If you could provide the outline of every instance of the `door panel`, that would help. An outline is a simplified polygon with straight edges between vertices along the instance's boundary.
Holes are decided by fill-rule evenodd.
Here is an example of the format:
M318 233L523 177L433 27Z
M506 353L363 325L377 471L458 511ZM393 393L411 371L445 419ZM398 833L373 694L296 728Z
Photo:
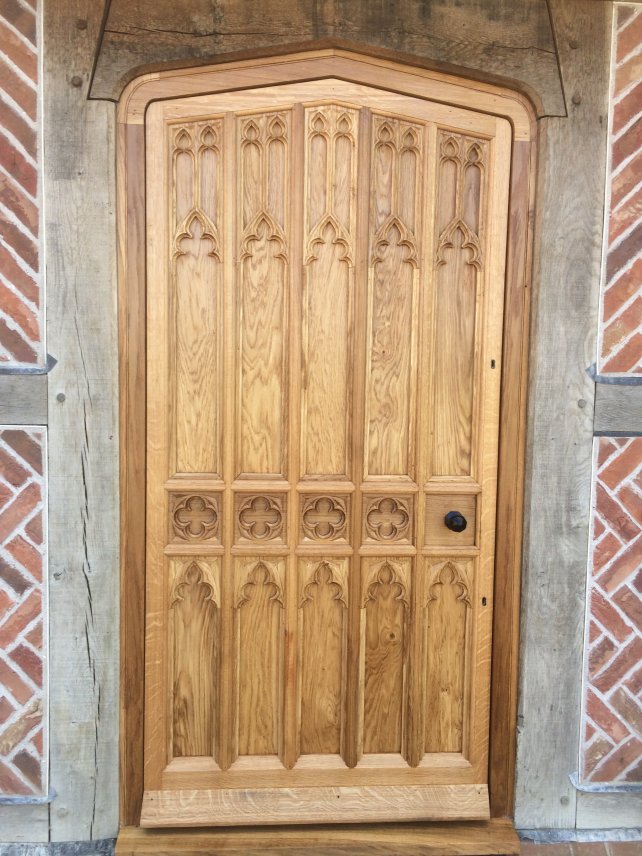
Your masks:
M304 822L319 816L327 787L359 789L355 808L340 817L349 822L369 818L388 788L404 788L415 818L487 817L488 721L499 384L510 129L506 121L337 79L155 103L147 113L148 347L146 790L142 824L168 825L183 803L189 823ZM466 530L454 533L444 523L448 511L459 511L467 520ZM255 812L234 802L250 789L260 789ZM311 812L284 795L305 786Z

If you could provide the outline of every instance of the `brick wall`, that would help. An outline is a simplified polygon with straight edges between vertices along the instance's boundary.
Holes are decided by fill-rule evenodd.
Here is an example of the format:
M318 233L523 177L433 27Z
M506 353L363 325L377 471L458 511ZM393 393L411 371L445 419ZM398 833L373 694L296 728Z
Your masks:
M45 615L46 588L44 571L46 534L44 506L46 453L46 428L16 425L0 427L0 796L36 796L47 792L46 768ZM0 369L18 371L37 368L44 360L40 251L39 98L38 9L36 0L0 0Z
M587 783L642 783L642 437L602 437L596 438L587 613L582 745L579 776ZM642 373L642 5L615 4L610 117L610 180L608 189L600 338L598 366L603 374L633 379Z

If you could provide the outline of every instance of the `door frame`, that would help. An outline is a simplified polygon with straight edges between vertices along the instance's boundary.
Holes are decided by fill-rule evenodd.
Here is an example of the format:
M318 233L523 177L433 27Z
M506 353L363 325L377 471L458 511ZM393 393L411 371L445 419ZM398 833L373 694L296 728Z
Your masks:
M517 683L529 328L537 126L533 107L524 94L505 88L337 47L143 74L126 86L118 106L117 127L118 285L120 427L120 629L121 649L120 686L120 825L138 826L143 789L145 582L146 341L145 220L145 110L152 101L335 76L395 91L506 118L513 128L504 315L497 506L496 550L490 721L489 785L491 818L511 817L513 810L516 746Z

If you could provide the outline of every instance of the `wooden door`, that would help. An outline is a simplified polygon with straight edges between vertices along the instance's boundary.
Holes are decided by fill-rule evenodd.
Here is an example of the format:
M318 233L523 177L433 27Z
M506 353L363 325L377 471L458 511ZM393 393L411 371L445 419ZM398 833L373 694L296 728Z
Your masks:
M147 542L145 776L143 826L424 819L488 818L488 746L494 543L502 321L511 133L507 120L342 80L330 79L156 102L147 111ZM445 523L449 511L465 517L466 529L454 532Z

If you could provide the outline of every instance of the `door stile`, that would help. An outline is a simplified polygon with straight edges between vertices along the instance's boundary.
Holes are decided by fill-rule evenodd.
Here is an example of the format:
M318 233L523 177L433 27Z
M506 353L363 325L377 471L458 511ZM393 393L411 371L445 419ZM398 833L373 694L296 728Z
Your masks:
M370 202L370 151L372 144L372 117L370 109L363 107L359 114L357 161L357 213L354 287L355 293L354 306L353 361L354 367L352 432L352 480L354 487L351 510L352 554L350 561L348 608L347 671L345 706L346 733L344 759L348 767L356 767L363 753L363 725L365 646L362 603L362 559L360 553L362 534L362 483L364 475L364 434L360 427L363 423L365 404L366 327L367 311Z
M476 657L469 655L475 671L471 684L469 726L471 746L470 759L482 782L488 780L490 708L490 680L492 647L493 591L494 584L497 490L504 297L505 287L507 230L510 172L501 165L511 162L512 130L506 120L496 119L496 133L489 147L488 172L486 183L488 202L485 215L486 231L485 251L487 262L484 315L486 323L483 333L482 370L479 382L479 436L485 439L480 443L479 480L482 489L479 526L484 535L477 563L477 582L473 586L474 595L473 624L470 644L476 648Z
M304 180L304 116L302 104L294 104L291 116L291 138L289 142L291 230L288 285L289 297L289 428L288 433L289 441L286 477L289 485L288 506L288 537L289 551L287 561L286 585L284 715L284 740L283 763L288 770L295 765L300 753L301 697L300 693L302 653L301 644L302 636L300 603L301 597L297 549L299 533L299 507L302 501L297 489L300 476L301 413L298 403L301 399L301 321L302 316L301 293L296 284L303 276L303 197L300 191Z
M147 291L147 315L154 330L162 331L162 336L150 336L147 340L147 373L149 387L159 392L147 406L147 434L148 438L146 468L147 484L163 485L168 471L170 442L166 404L168 397L169 371L166 339L170 332L167 257L168 235L168 201L165 196L166 181L158 181L158 177L167 174L167 151L161 107L149 110L146 186L148 208L161 212L157 230L147 230L147 275L150 286ZM146 560L146 598L145 727L146 752L144 769L145 789L160 787L162 772L170 756L171 746L171 700L169 683L167 578L169 561L164 555L165 531L169 505L167 491L156 489L147 495L146 527L149 538Z
M415 524L417 550L412 581L413 592L412 601L413 608L411 648L409 655L408 731L406 745L406 757L410 766L418 766L424 754L425 716L425 665L424 642L427 592L426 579L427 563L424 554L426 496L424 486L428 478L428 453L430 448L429 425L430 415L426 409L417 405L415 417L416 421L417 465L416 480L419 488L415 504ZM418 290L419 340L417 344L418 362L418 390L423 383L427 388L426 400L431 401L431 376L429 363L431 346L432 312L431 298L434 286L434 261L435 247L434 236L435 206L423 204L422 221L418 233L422 236L419 257L420 269L423 273ZM424 128L425 152L421 166L425 200L435 200L437 131L435 123L428 123ZM417 394L417 403L423 397Z
M236 759L238 752L237 718L239 677L237 653L237 636L239 631L234 601L235 595L234 564L232 554L232 545L234 541L234 500L232 485L234 479L235 423L237 390L235 380L236 329L235 318L235 296L237 265L234 261L237 229L233 213L238 185L238 167L236 159L236 116L232 113L225 113L223 121L223 151L227 162L223 182L224 209L227 213L223 222L224 259L226 260L224 282L224 376L227 389L224 396L223 433L223 474L224 485L223 510L223 541L225 548L222 571L222 601L220 718L219 741L219 763L222 770L227 770Z

